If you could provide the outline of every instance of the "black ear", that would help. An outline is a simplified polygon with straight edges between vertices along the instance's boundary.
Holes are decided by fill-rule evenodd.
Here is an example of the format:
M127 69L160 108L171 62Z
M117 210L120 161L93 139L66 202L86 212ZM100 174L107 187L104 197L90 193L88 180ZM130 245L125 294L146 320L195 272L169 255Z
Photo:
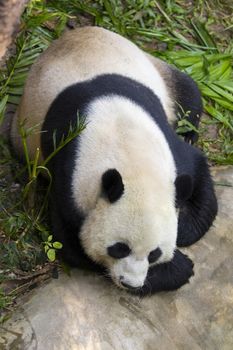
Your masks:
M191 196L193 192L193 181L191 176L186 174L178 175L175 181L176 193L176 201L184 201L188 200Z
M122 178L119 172L115 169L109 169L103 174L102 179L102 186L104 193L108 198L111 203L112 203L119 199L123 193L124 191L124 185L122 181Z

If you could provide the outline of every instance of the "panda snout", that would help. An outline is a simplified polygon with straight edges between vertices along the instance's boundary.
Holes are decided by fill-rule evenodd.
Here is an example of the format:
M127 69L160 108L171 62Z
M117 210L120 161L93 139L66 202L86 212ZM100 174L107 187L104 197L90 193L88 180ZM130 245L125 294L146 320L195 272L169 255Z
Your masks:
M144 284L147 274L148 268L149 266L148 261L146 258L140 261L140 262L136 259L132 257L128 257L128 258L123 259L115 264L114 265L111 271L112 278L119 287L130 290L135 290L142 287Z

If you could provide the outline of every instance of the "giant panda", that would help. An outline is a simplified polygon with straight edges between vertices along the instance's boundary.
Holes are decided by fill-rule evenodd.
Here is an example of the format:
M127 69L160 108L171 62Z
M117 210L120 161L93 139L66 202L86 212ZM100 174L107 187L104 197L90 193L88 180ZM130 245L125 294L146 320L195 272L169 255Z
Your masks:
M190 246L202 237L212 224L217 212L217 204L212 181L205 156L191 144L198 136L192 132L186 133L183 141L175 132L177 109L181 106L183 110L190 112L186 118L197 127L202 110L200 93L192 79L171 66L145 53L134 44L122 36L99 27L83 27L65 33L41 55L31 69L26 82L21 102L12 124L11 137L13 146L18 155L23 155L22 146L19 134L19 124L24 121L26 129L37 125L38 131L28 137L27 142L30 158L34 159L36 149L41 149L40 163L54 151L54 136L57 144L68 133L70 126L77 122L77 115L84 116L86 125L80 136L68 143L48 164L52 177L52 185L49 204L51 224L54 238L63 243L62 256L71 266L86 267L109 276L116 286L136 294L144 295L164 290L174 290L188 282L193 273L193 262L176 247Z

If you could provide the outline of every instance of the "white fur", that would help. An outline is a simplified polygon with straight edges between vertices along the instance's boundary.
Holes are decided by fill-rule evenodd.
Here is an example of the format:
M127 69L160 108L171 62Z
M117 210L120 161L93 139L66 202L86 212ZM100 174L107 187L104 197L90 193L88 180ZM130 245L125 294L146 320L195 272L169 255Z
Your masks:
M82 243L87 253L92 259L105 265L109 269L114 281L121 275L132 285L141 284L147 273L148 264L138 262L136 266L140 267L141 273L135 268L135 261L145 261L151 251L159 246L163 253L158 262L168 261L172 258L176 243L177 231L177 216L174 203L175 199L175 192L174 183L176 175L175 165L170 149L162 132L146 112L128 99L116 96L112 96L94 100L87 111L87 126L80 136L75 167L72 184L73 188L73 195L77 206L87 215L80 234ZM123 196L119 200L112 204L101 195L101 178L104 172L112 168L117 169L121 174L125 188ZM132 250L131 258L120 261L107 256L107 247L117 242L125 242Z
M122 287L122 285L118 282L120 281L125 283L131 286L131 287L138 288L143 286L147 275L149 265L147 257L145 257L141 259L137 259L134 255L135 254L131 254L131 255L125 258L115 261L112 267L111 271L111 275L112 279L118 286Z

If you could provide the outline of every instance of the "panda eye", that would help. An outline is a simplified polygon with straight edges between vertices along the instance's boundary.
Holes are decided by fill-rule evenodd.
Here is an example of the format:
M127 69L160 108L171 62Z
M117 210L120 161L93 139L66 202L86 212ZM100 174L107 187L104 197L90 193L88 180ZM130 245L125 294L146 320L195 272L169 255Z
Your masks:
M150 264L156 262L158 259L162 254L162 252L160 248L156 248L155 250L151 251L148 257L148 260Z
M126 243L118 242L113 245L107 248L108 255L116 259L119 259L127 257L131 252L131 250Z

